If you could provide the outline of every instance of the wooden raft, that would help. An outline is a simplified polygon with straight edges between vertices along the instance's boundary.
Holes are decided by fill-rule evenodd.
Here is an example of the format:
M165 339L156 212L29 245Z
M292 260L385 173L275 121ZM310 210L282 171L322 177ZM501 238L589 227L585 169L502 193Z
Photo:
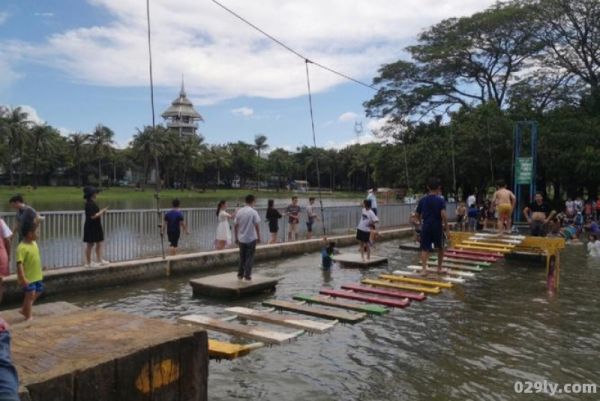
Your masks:
M201 296L228 298L238 298L255 294L267 291L274 291L278 282L282 279L279 277L269 277L257 274L254 274L251 281L243 280L239 280L236 273L224 273L226 274L213 275L190 280L194 295Z
M341 311L332 310L309 306L293 302L280 300L271 300L267 301L263 301L262 305L279 309L308 315L323 318L337 320L346 323L357 323L365 319L367 315L366 313L361 313Z
M333 257L334 260L342 265L342 267L350 267L367 268L381 265L387 263L388 259L385 257L371 255L371 259L363 261L360 254L349 253L347 254L340 254Z

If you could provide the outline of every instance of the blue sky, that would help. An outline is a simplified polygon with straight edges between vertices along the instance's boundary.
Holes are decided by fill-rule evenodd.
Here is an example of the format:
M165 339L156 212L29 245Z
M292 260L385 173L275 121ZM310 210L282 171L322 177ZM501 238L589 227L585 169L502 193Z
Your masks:
M0 104L15 106L23 105L41 120L60 128L62 132L89 131L99 122L114 129L119 145L127 144L136 128L151 123L145 37L145 2L140 0L3 0L0 4ZM156 88L155 101L158 116L178 94L182 73L185 77L188 95L205 120L200 129L208 143L224 143L237 140L252 141L256 134L266 134L271 146L291 149L312 143L303 62L260 36L208 0L151 0L153 27L153 46ZM380 65L403 57L402 48L413 42L419 31L441 19L480 10L493 2L470 0L404 0L401 7L393 0L327 0L301 0L249 2L245 0L222 0L225 4L309 57L369 83ZM365 118L362 103L374 95L371 90L311 67L318 145L324 147L343 146L356 140L354 121L362 121L365 128L361 142L373 141L372 131L383 123Z

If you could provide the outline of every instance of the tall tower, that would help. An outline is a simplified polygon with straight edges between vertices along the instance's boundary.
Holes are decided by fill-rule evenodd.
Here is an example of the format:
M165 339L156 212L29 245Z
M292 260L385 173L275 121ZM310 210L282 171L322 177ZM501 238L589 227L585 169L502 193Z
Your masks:
M198 126L197 121L204 121L202 117L195 109L191 101L187 98L184 86L183 77L182 79L181 90L178 98L174 100L169 108L162 113L162 117L167 121L167 128L177 131L182 135L197 135Z

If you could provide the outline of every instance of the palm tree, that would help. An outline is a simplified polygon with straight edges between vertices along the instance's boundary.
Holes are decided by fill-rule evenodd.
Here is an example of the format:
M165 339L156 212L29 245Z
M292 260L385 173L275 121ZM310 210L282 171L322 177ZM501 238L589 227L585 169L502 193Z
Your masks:
M33 184L34 188L37 188L39 175L38 169L39 161L48 158L47 156L57 154L59 145L58 140L61 139L59 132L55 129L45 123L44 125L36 125L31 131L30 136L32 148L33 164Z
M18 152L19 157L22 159L23 152L23 148L25 141L31 122L28 113L24 111L19 107L12 109L5 107L0 110L0 119L2 122L1 126L7 142L8 150L8 160L7 167L9 171L11 189L14 185L14 165L15 157L14 153ZM22 160L21 159L21 171L23 166Z
M93 133L88 136L89 141L93 148L94 153L98 158L98 184L101 188L102 184L102 164L103 158L107 156L111 152L112 148L111 145L114 144L113 138L115 133L109 128L100 124L96 126L96 127Z
M70 134L68 141L71 152L72 157L77 169L78 183L78 187L82 187L83 183L81 168L81 162L83 157L85 144L88 144L88 135L80 133Z
M232 163L232 158L230 152L226 146L219 145L215 145L210 148L210 159L212 164L213 162L216 166L217 174L216 189L220 185L221 179L221 169L230 167Z
M141 161L142 165L144 179L141 185L141 189L144 190L144 185L148 184L148 177L150 161L151 161L155 154L155 150L157 145L155 140L154 131L151 126L146 126L143 130L137 129L137 134L135 134L130 144L130 145L134 151L134 156L137 161Z
M266 143L268 138L264 135L260 134L255 136L255 138L254 142L255 146L254 147L257 152L257 191L259 190L260 184L260 163L261 151L268 149L269 146Z

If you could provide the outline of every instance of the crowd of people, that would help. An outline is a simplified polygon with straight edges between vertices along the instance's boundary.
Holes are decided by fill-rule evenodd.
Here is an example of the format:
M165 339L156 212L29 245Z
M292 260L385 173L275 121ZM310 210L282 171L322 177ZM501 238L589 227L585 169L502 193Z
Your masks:
M529 225L529 234L533 236L550 237L561 237L573 244L587 243L589 256L600 257L600 198L596 200L589 199L584 201L580 195L574 199L568 198L561 209L555 211L545 199L542 192L537 192L532 202L526 205L520 212ZM505 181L498 181L498 188L493 197L478 203L475 194L469 196L466 202L459 202L456 211L457 218L456 227L458 231L477 231L497 227L498 232L505 233L517 233L518 231L512 224L512 217L517 206L515 195L507 189Z

